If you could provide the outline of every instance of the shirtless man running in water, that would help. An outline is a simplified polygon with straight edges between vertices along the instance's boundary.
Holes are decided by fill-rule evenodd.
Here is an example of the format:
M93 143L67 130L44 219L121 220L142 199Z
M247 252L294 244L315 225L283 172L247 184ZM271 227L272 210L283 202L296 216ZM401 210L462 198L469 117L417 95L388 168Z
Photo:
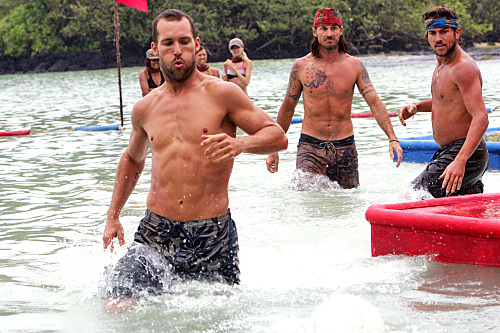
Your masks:
M287 139L283 130L270 116L253 104L246 94L236 85L202 74L195 69L195 54L200 45L192 19L182 11L171 9L162 13L154 20L152 50L160 59L160 65L166 79L165 83L134 104L131 117L132 128L129 144L122 156L118 166L114 188L103 236L104 249L109 246L113 251L113 238L118 238L119 244L124 245L124 231L119 219L120 213L143 171L149 146L152 150L151 186L147 199L147 210L134 237L134 244L140 243L159 252L175 274L181 277L213 281L221 281L231 284L239 283L238 252L238 242L235 224L228 209L228 184L235 157L243 152L261 154L267 154L287 148ZM164 286L159 285L152 260L135 244L118 263L113 278L116 282L108 288L110 297L124 300L124 308L134 299L146 292L152 293L156 287L161 290ZM250 135L236 137L237 126Z

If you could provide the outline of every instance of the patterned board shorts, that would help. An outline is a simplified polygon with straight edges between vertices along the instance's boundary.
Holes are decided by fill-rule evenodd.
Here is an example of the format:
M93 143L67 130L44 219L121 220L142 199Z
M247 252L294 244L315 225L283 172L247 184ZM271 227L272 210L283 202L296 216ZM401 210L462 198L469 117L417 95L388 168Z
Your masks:
M296 168L309 173L325 175L332 181L337 182L341 188L355 188L359 186L358 157L353 135L341 140L324 141L305 134L301 134L297 148L297 155Z
M146 209L146 215L141 221L137 231L134 236L134 243L114 267L108 267L107 278L105 289L105 297L135 298L145 294L159 294L174 280L173 275L181 279L190 279L213 282L225 282L229 284L239 284L238 238L236 226L229 212L220 217L193 221L176 221L156 214Z
M446 188L442 188L443 178L439 178L446 168L455 158L458 154L466 139L459 139L439 149L434 155L431 162L421 174L415 179L411 183L415 190L426 190L430 192L433 197L437 198L446 196ZM460 190L447 194L450 196L483 193L484 186L482 182L482 177L484 173L488 168L489 158L487 147L483 138L466 163L464 176Z

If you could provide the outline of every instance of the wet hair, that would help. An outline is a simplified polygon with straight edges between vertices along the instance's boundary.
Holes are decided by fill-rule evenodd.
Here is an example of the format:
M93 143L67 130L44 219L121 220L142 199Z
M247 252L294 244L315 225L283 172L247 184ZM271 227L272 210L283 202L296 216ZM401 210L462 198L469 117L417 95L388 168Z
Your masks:
M318 59L321 58L320 50L322 46L320 45L317 37L314 37L311 43L311 53L314 57ZM343 34L339 37L338 48L339 53L349 54L348 44L347 43L345 39Z
M424 22L429 19L432 18L442 17L443 18L452 18L456 20L458 20L458 15L455 11L448 7L444 5L443 6L439 6L428 9L422 16L422 18ZM462 41L462 38L460 37L458 41L459 45ZM427 38L428 34L428 32L426 29L425 37ZM456 28L452 28L453 31L456 32Z
M439 17L448 18L453 18L458 21L458 14L450 8L446 6L437 6L439 7L434 7L426 11L422 16L422 18L424 21L430 18L435 18Z
M197 38L195 26L193 19L187 14L182 11L175 9L168 9L163 12L156 17L152 23L152 34L153 42L158 43L158 32L157 28L158 22L162 19L169 21L181 21L185 17L189 22L191 27L191 31L193 35L193 38Z

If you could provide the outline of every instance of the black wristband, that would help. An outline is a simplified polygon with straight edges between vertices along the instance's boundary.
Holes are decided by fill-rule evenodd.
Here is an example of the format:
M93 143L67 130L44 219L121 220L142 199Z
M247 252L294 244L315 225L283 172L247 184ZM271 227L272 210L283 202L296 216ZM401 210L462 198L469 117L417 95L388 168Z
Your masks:
M390 140L389 143L394 142L398 142L398 143L400 142L396 139L392 139L394 140Z

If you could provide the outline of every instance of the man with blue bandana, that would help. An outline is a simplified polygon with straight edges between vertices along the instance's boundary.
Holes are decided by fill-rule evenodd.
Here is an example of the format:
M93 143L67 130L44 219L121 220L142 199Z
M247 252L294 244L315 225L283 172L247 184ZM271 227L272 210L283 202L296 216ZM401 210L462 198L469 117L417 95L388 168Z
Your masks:
M482 94L482 79L480 71L474 60L459 46L461 30L458 26L458 15L451 9L445 6L429 9L422 17L425 22L427 39L437 58L437 64L432 77L431 90L432 98L427 100L402 107L399 114L400 122L406 127L405 120L420 112L432 112L432 123L434 140L441 147L434 156L432 161L426 168L412 183L414 189L422 189L427 190L435 197L481 193L483 192L482 176L488 167L488 153L483 136L488 126L488 117Z

